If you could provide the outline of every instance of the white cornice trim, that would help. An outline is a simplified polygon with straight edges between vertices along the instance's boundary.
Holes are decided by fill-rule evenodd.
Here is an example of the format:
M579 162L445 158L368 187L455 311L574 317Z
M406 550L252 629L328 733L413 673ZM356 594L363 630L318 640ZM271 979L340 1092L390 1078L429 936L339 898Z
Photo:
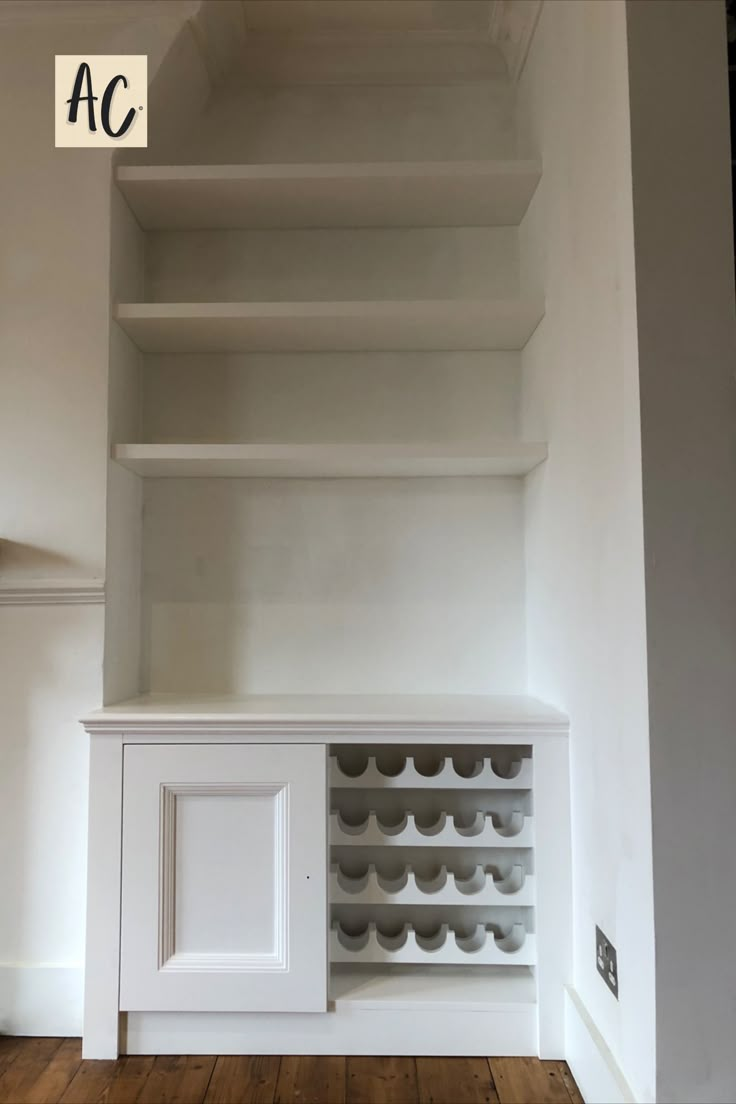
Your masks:
M506 61L509 77L515 83L520 77L527 57L542 8L543 0L495 0L491 13L489 28L489 35L492 41L501 51Z
M202 0L4 0L0 5L0 25L11 24L104 24L128 22L176 20L182 22L195 16L199 10Z
M105 601L104 581L97 579L65 580L60 579L15 580L0 580L0 606L37 606L89 604L101 604Z

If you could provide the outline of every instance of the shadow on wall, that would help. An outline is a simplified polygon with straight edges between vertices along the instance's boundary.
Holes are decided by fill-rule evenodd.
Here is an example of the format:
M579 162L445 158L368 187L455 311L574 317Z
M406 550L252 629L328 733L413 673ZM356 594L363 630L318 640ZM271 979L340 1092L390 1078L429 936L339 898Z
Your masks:
M0 538L0 581L9 579L34 578L63 575L67 569L74 566L75 561L48 548Z

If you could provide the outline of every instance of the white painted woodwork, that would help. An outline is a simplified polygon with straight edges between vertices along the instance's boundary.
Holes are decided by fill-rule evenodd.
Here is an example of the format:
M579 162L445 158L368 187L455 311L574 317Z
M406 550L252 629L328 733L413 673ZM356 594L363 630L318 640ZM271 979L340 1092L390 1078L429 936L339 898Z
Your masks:
M350 990L359 1000L338 1000L326 1015L275 1014L181 1013L127 1013L124 1045L126 1054L225 1054L326 1055L487 1056L490 1046L496 1056L532 1056L537 1054L535 1005L530 995L529 979L500 987L499 1003L493 1001L496 979L489 984L488 966L465 967L465 971L480 973L477 986L471 981L463 982L467 1001L458 1006L437 996L442 986L422 986L418 980L410 989L415 995L407 1015L407 1003L401 999L366 1008L360 1007L360 984L356 981ZM360 968L364 986L372 993L374 975L383 968L378 964ZM514 971L529 974L528 968L507 966L499 968L502 972ZM435 974L457 968L428 968ZM414 966L406 968L421 972L424 967ZM422 995L425 991L429 999L426 1007Z
M537 896L535 916L537 938L538 1041L540 1058L550 1058L564 1051L564 993L572 975L572 946L569 936L572 926L572 866L570 810L570 773L568 760L554 746L535 747L535 775L534 792L535 828L534 854Z
M326 1007L326 970L325 763L323 746L218 747L203 745L184 747L151 745L126 748L124 767L120 1008L124 1010L257 1011L324 1011Z
M412 1012L439 1010L449 1012L478 1012L484 1008L517 1012L526 1005L536 1008L536 989L532 972L528 967L511 966L495 967L460 967L446 966L439 970L426 967L375 964L370 972L340 964L331 970L330 999L338 1013L343 1005L353 1010L363 1009L382 1010L397 1008Z
M600 1100L612 1104L631 1104L637 1099L606 1041L573 987L567 987L565 995L565 1045L568 1062L584 1099L589 1101Z
M105 587L102 579L86 579L20 578L6 579L0 578L0 606L9 605L27 606L40 605L99 604L105 602Z
M224 1001L221 989L209 1004L212 959L218 959L220 985L237 961L253 992L242 932L243 882L233 876L232 839L245 873L248 904L272 893L273 879L262 859L265 832L261 826L255 867L252 850L237 848L239 832L253 830L237 804L255 783L293 777L292 796L309 794L307 837L320 819L321 905L301 903L325 984L328 880L326 849L326 748L314 734L333 728L341 743L332 749L339 759L352 728L359 761L375 743L387 742L386 756L401 758L401 742L424 744L444 736L445 744L431 759L447 760L446 740L463 745L462 763L525 763L521 749L532 747L534 756L545 754L551 800L567 758L566 721L557 711L531 699L398 697L388 698L140 699L92 714L85 722L95 742L125 739L126 770L124 796L111 797L108 815L123 821L123 932L121 1008L128 1010L122 1048L127 1053L179 1039L184 1052L214 1028L205 1012L217 1010L217 1037L227 1052L275 1052L257 1025L263 1021L245 1015L225 1021L228 1012L245 1005ZM298 1047L290 1027L296 1006L291 1001L258 1006L284 1009L269 1022L285 1052L383 1053L387 1045L386 1024L397 1033L390 1052L403 1053L435 1045L437 1053L475 1054L481 1021L501 1051L534 1053L542 1023L558 1005L556 988L548 984L545 995L523 968L537 959L539 922L535 921L537 878L520 859L534 844L531 817L514 813L489 839L462 834L479 824L492 826L496 815L484 812L477 818L462 817L458 833L451 816L439 818L456 835L455 851L467 871L464 849L489 856L469 874L450 875L454 862L431 876L419 860L397 878L378 874L377 849L386 850L382 832L372 840L367 877L362 877L345 857L329 876L332 908L338 910L330 939L335 968L331 1001L309 1019ZM188 988L168 1004L167 990L144 1002L128 995L130 955L135 973L152 961L144 986L162 987L183 978ZM158 872L167 826L175 826L173 792L185 808L180 819L176 877ZM564 862L564 820L545 799L537 832ZM407 1021L402 1031L391 1010L423 1007L428 1038L420 1044ZM473 1012L469 1033L439 1035L443 1014L463 1008ZM398 930L380 917L364 925L365 910L398 908L405 912ZM271 928L261 915L249 931L263 955ZM506 791L485 790L483 780L470 800L495 803ZM441 805L466 790L430 789L424 795ZM360 789L339 787L332 794L343 803L362 796ZM547 912L545 937L552 939L563 916ZM134 909L144 897L148 901L139 919L129 916L130 882ZM453 845L435 834L426 853ZM240 1044L228 1035L225 1022L241 1025ZM171 939L171 906L184 911ZM134 950L126 941L130 924L143 949ZM214 896L222 907L215 921L207 914ZM343 847L333 828L340 818L333 814L332 846ZM348 967L362 965L364 986ZM164 1017L165 1009L177 1010L173 1021ZM266 765L258 774L252 755ZM365 1022L352 1016L375 1011ZM445 909L447 919L436 922L437 911ZM499 875L507 851L513 858ZM404 800L421 791L407 787ZM156 970L159 958L171 964ZM402 794L389 786L386 796Z
M479 923L469 935L456 934L445 924L432 936L422 936L407 923L397 934L384 934L375 923L371 923L365 932L355 936L347 934L338 924L333 926L331 933L330 950L331 961L338 963L380 963L466 965L471 962L487 966L504 964L533 965L536 961L536 938L525 931L522 924L514 924L510 933L499 937Z
M427 744L467 740L469 744L490 740L496 743L536 746L540 740L566 736L569 722L562 713L540 701L526 696L413 694L377 695L257 695L220 697L201 695L151 694L121 702L88 714L81 722L92 736L124 730L127 739L177 736L182 741L194 736L245 741L253 731L258 739L284 737L295 741L301 736L310 739L319 734L340 739L340 744L398 742Z
M117 445L113 447L113 460L140 476L169 477L330 478L515 476L524 475L546 459L547 451L543 443L502 442L479 448L453 449L428 445L342 445L141 444Z
M117 168L118 193L131 207L115 224L132 229L127 247L114 240L109 492L112 585L105 708L84 719L94 747L124 750L123 791L101 787L108 805L99 850L117 846L111 907L121 918L94 952L103 964L103 981L89 980L91 1004L104 1018L85 1053L98 1057L123 1052L240 1053L544 1054L562 1058L560 1001L568 973L569 916L549 900L557 866L563 896L569 889L568 811L555 807L565 796L567 720L557 711L526 696L524 494L521 479L547 459L545 434L523 439L521 353L545 316L544 290L521 242L536 209L542 162L518 156L511 87L499 45L509 21L501 7L475 1L263 4L244 3L246 34L209 5L182 51L214 91L206 112L152 141L149 165ZM90 874L111 888L98 856Z
M347 823L339 813L331 813L330 840L333 845L353 847L401 847L486 848L531 847L533 840L533 819L515 812L506 824L496 824L492 816L479 810L469 822L457 821L443 812L439 813L434 823L418 825L412 812L406 812L398 824L383 824L373 811L365 820L355 824Z
M144 229L201 229L339 227L425 227L519 225L541 176L541 162L531 160L459 161L325 164L124 166L117 169L117 184Z
M87 869L87 891L83 1058L116 1059L119 1052L119 996L120 974L122 809L123 801L123 734L118 732L101 741L93 740L90 751Z
M503 773L495 765L492 758L478 758L469 770L465 767L460 771L451 759L442 758L432 763L430 767L420 769L415 761L404 759L398 769L384 771L375 756L369 756L364 767L357 773L344 769L337 754L330 757L330 784L332 789L349 788L369 789L376 788L467 790L527 789L532 787L532 762L530 758L525 758L512 763L509 770Z
M493 906L533 906L535 898L535 883L533 875L524 876L522 866L516 866L507 878L497 880L482 866L477 866L468 877L460 877L449 872L444 864L433 878L423 878L407 865L397 877L383 876L371 862L365 874L353 877L343 871L338 864L333 864L330 873L330 903L334 905L392 905Z
M104 703L133 695L139 688L142 623L142 591L140 583L140 566L142 559L143 490L140 480L119 465L107 462L107 580L105 614L105 660L103 666ZM120 440L135 439L140 427L142 355L119 327L111 325L108 373L108 448ZM140 298L144 292L144 235L121 195L113 189L110 212L111 250L115 263L111 276L111 300L121 297Z
M115 310L115 318L140 349L147 352L199 352L347 350L480 349L516 350L523 347L545 313L539 300L455 301L447 300L401 301L370 301L219 303L120 303Z

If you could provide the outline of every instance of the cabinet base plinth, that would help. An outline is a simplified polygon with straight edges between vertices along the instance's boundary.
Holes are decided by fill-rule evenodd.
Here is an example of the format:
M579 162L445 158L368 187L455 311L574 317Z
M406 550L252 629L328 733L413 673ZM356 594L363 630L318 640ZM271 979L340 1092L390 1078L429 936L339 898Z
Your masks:
M294 1014L130 1012L121 1016L121 1053L132 1055L166 1054L281 1055L306 1055L483 1056L534 1056L538 1054L536 1005L512 1009L507 1006L496 1011L426 1011L354 1009L340 1005L326 1014Z

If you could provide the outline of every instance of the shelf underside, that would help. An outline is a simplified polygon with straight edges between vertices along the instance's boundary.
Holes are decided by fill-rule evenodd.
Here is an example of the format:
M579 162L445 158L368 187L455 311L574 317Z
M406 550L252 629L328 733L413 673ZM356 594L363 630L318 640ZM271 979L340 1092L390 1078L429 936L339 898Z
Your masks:
M211 229L353 227L422 227L519 225L541 176L541 165L536 160L252 165L140 166L118 168L117 182L143 229Z
M460 350L518 350L525 345L545 312L541 300L390 300L368 301L160 303L126 303L118 305L114 316L134 343L144 352L244 352Z
M285 445L193 444L129 444L114 446L112 453L113 459L138 475L152 477L328 478L521 476L529 472L547 457L546 447L543 443L500 442L487 447L466 449L415 445Z

